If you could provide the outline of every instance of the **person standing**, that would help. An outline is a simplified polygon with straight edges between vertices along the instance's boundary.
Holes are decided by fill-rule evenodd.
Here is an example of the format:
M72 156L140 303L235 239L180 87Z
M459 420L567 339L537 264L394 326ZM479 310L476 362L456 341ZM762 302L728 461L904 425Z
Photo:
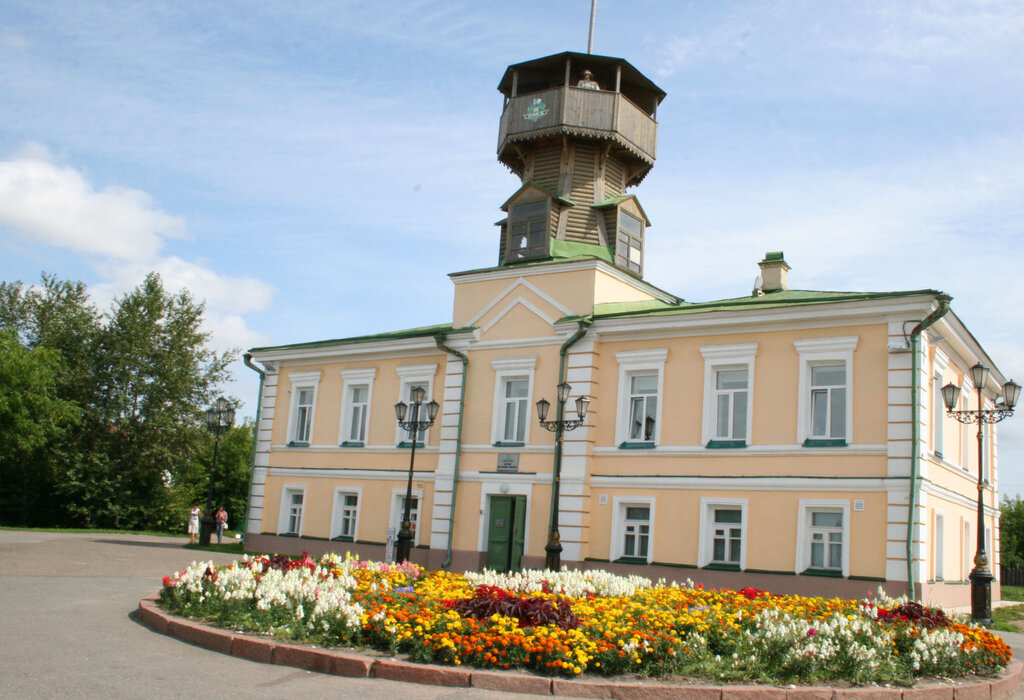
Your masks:
M222 541L222 537L225 529L226 529L228 520L228 513L223 507L219 507L215 514L217 541L219 545Z
M198 504L194 504L190 512L187 527L187 531L190 537L190 544L195 544L199 533L201 509Z

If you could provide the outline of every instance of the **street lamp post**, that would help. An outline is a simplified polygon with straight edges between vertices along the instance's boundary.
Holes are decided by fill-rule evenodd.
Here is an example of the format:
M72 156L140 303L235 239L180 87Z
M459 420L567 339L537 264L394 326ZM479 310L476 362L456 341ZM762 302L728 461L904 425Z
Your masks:
M402 524L397 539L395 562L409 561L414 534L411 521L411 505L414 464L416 445L419 433L427 429L434 423L440 405L434 400L423 406L426 390L421 386L415 386L411 393L412 402L410 406L401 401L394 406L398 425L409 433L411 440L411 450L407 485ZM420 420L421 407L426 409L426 420ZM411 406L410 421L404 420Z
M558 403L556 420L548 421L546 419L550 406L549 402L542 398L536 405L540 425L555 434L555 443L554 472L552 492L552 505L548 543L545 547L546 552L545 567L556 572L561 566L560 557L563 548L560 541L559 520L560 479L563 436L564 432L573 430L582 425L588 410L590 399L584 396L577 397L575 401L578 419L565 419L565 406L572 387L565 381L557 386L557 397Z
M211 541L211 534L215 527L213 508L213 494L219 443L222 434L228 430L233 424L235 416L235 410L226 398L220 396L205 413L205 421L207 429L211 432L215 439L212 465L208 484L206 509L201 521L200 536L199 542L201 546L209 546Z
M991 583L994 577L989 565L990 561L985 547L984 528L983 492L986 485L983 470L984 445L983 425L997 423L1012 415L1022 387L1010 379L1003 387L1003 396L993 409L983 409L983 391L990 369L980 362L970 368L970 375L978 394L978 407L974 410L954 410L960 395L960 387L950 382L941 390L947 414L964 424L977 424L978 465L977 534L976 553L974 559L974 568L970 574L971 583L972 619L985 626L991 625Z

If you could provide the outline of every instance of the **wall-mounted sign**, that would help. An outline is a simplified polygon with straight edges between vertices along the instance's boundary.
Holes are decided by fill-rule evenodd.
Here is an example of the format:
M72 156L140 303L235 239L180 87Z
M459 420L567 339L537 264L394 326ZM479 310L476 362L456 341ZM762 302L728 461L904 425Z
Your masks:
M540 119L548 114L549 110L546 106L541 98L534 98L534 99L527 111L523 116L523 118L532 122L536 122Z
M497 466L497 472L518 472L519 454L509 454L503 453L498 455Z

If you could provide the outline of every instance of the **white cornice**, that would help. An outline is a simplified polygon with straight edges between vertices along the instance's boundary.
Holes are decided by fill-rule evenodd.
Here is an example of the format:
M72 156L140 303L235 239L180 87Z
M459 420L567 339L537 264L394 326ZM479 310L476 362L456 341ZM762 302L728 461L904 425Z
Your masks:
M766 456L843 455L887 455L886 445L856 444L843 447L806 447L800 444L782 445L752 445L742 448L709 449L701 445L687 446L675 446L669 445L639 450L631 450L610 446L593 448L592 455L603 457L620 457L626 459L637 457L676 457L680 456L723 457L749 456L762 455Z
M335 345L301 348L269 349L265 351L256 351L252 353L253 358L263 363L300 360L328 360L335 359L356 360L361 358L372 359L393 358L428 355L446 355L437 346L432 336L390 340L385 340L360 343L340 343ZM451 341L449 345L455 346Z
M905 480L878 478L824 478L777 476L757 478L753 477L661 476L591 476L591 486L595 488L625 487L629 488L660 489L744 491L776 491L783 489L798 491L832 491L883 492L894 486L902 485Z
M695 313L642 315L595 319L591 329L601 337L627 333L631 339L656 339L668 337L692 336L733 332L744 333L846 326L850 325L884 323L886 314L925 314L930 310L931 295L875 300L856 300L828 303L795 304L767 309L717 310Z

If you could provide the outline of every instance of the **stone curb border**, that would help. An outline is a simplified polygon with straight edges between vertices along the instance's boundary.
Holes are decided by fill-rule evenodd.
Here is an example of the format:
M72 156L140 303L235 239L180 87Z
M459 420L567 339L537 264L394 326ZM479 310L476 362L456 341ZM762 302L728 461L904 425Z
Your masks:
M595 681L554 678L511 672L497 672L415 663L354 652L332 650L277 642L271 639L229 631L167 614L157 606L158 594L141 599L137 612L138 621L151 629L192 644L249 660L275 664L346 677L376 678L448 687L469 687L489 690L570 697L609 698L617 700L1002 700L1009 698L1019 683L1024 663L1013 659L1000 679L975 681L958 685L924 682L910 688L801 686L793 688L753 685L709 686L665 683L657 681L635 682Z

